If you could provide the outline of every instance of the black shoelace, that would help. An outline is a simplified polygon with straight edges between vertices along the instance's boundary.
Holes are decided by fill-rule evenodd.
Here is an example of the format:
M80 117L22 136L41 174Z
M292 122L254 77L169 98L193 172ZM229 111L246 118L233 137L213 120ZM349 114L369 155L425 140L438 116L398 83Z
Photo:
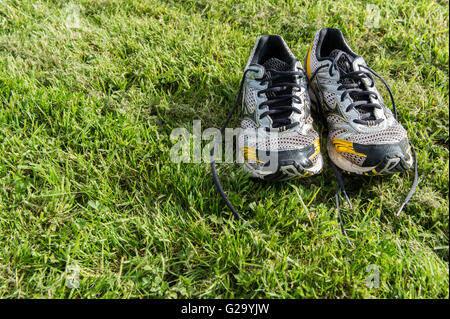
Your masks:
M292 112L300 114L302 113L299 109L292 106L293 101L300 103L302 103L301 99L297 96L292 94L293 88L301 89L301 86L292 80L295 76L304 77L304 73L295 71L280 71L272 69L268 69L262 79L259 80L261 84L268 83L268 88L259 91L256 95L266 94L267 100L259 105L260 108L265 105L269 106L269 110L261 114L260 119L270 115L272 119L272 127L277 128L283 126L287 126L288 129L298 125L298 122L292 123L288 117Z
M288 77L298 76L307 78L303 70L301 72L291 71L280 71L269 69L265 75L260 79L256 79L263 83L268 82L268 88L257 92L258 95L265 93L268 98L268 100L260 104L260 108L263 105L269 105L269 110L261 114L261 118L269 115L273 118L273 126L285 125L287 127L294 127L299 122L291 123L289 119L279 117L274 119L276 115L282 115L291 112L301 113L301 111L295 107L284 105L278 105L281 103L290 103L294 100L300 103L300 98L290 92L286 92L288 88L301 88L301 86L292 82L280 82L280 80L285 81ZM235 217L246 224L249 222L241 216L236 210L231 203L224 192L218 177L215 165L215 149L218 143L221 143L221 139L216 138L215 142L211 150L211 167L214 183L220 195ZM237 96L234 105L220 130L221 137L223 135L227 126L238 106L241 96L246 77L249 72L257 72L248 68L244 73L241 80ZM249 223L248 227L253 228Z
M361 119L355 119L354 122L365 125L369 123L367 119L371 116L374 108L381 108L379 104L371 103L364 99L357 99L360 97L367 97L371 96L376 99L379 97L374 93L363 89L362 79L366 78L370 80L369 88L374 86L374 80L371 74L375 75L385 86L389 94L391 99L394 118L398 121L398 118L395 101L391 90L386 81L372 69L363 65L358 66L368 71L361 71L363 70L347 72L340 67L341 75L338 90L344 89L345 90L341 96L341 102L347 94L352 98L353 102L347 107L347 112L356 107L360 111ZM351 203L345 189L344 182L339 170L331 160L329 160L337 181L338 185L335 191L335 198L337 214L342 231L350 246L353 247L345 229L342 217L340 213L339 192L343 193L351 209L352 207ZM396 216L400 216L402 211L413 195L418 185L418 179L417 158L415 150L411 144L410 145L414 163L414 181L406 197L398 211ZM308 85L312 90L318 104L320 100L312 83L314 79L317 75L319 70L328 67L330 76L333 76L333 67L339 69L338 63L339 59L344 52L340 52L336 56L330 66L326 65L321 66L316 70L308 81ZM318 110L323 122L326 123L325 115L323 113L322 107L318 105ZM371 122L370 124L381 123L384 119L378 119Z
M370 102L370 96L374 99L378 100L378 95L373 92L364 89L362 85L363 79L368 79L370 82L369 87L374 87L374 81L370 72L360 71L347 72L346 68L342 68L338 61L342 61L343 63L348 65L350 62L345 52L340 51L336 56L333 61L330 71L333 67L340 69L341 77L338 83L342 84L336 89L341 90L345 90L341 96L341 102L348 96L352 97L353 102L347 106L346 111L347 112L354 108L358 110L360 114L360 119L352 120L356 123L367 125L371 120L371 124L374 125L381 123L384 119L375 119L373 113L374 109L379 109L383 108L379 104Z

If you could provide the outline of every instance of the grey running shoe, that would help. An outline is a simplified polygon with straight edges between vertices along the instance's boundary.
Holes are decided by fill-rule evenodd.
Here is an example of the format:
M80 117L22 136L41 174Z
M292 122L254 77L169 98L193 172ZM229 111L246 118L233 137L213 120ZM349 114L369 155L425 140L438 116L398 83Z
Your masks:
M244 115L238 140L241 158L244 162L244 169L254 177L269 181L278 181L315 175L321 172L323 165L323 159L320 152L319 136L312 126L312 118L310 112L310 101L307 89L307 79L300 61L294 56L281 36L275 35L264 35L259 38L251 54L243 74L238 93L235 103L220 131L223 134L242 97L242 107ZM245 221L236 210L228 199L220 184L215 165L215 149L219 140L217 140L211 151L211 169L214 182L221 196L236 218Z
M242 107L244 116L241 122L242 129L239 138L239 145L243 153L245 170L255 177L270 181L285 180L315 175L321 172L323 165L323 160L320 153L319 136L312 126L313 122L310 112L310 101L307 89L307 80L300 61L294 56L280 35L266 35L259 38L248 60L247 66L244 71Z
M352 51L344 39L342 32L338 29L326 28L317 32L311 45L305 60L306 70L312 85L311 100L318 106L318 110L325 118L328 129L327 149L331 161L346 173L369 175L391 174L409 169L413 166L413 158L410 145L407 136L407 132L397 120L395 105L390 89L382 78L367 66L363 58ZM373 75L381 79L388 89L393 105L394 114L385 104L374 83Z

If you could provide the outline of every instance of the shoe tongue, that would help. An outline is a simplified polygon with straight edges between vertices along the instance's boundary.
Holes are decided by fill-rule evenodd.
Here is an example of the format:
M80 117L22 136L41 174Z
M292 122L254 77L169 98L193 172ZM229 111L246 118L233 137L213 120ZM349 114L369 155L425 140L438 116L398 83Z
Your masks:
M283 71L287 71L291 69L291 66L287 63L279 59L275 58L270 58L264 63L263 64L263 65L266 70L270 70Z
M282 76L272 81L269 87L273 86L275 90L267 94L268 100L274 99L278 96L283 95L288 95L292 94L292 87L278 86L277 87L277 83L290 82L294 81L292 76ZM291 65L279 59L275 58L271 58L262 64L266 70L266 74L272 77L271 70L280 71L289 71L294 70L295 64ZM290 120L286 119L291 115L291 111L286 111L280 113L271 115L272 120L274 120L274 127L276 127L290 123ZM280 106L289 106L293 103L285 99L279 102L274 103L269 106L269 109L273 109Z

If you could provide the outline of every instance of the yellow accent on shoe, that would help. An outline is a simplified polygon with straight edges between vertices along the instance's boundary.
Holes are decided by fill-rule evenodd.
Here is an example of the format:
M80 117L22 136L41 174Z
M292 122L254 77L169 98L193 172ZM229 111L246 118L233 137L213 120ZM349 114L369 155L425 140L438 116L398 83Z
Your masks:
M367 157L367 155L355 151L353 147L353 142L348 141L340 139L332 139L332 143L334 146L337 152L341 154L342 153L348 153L364 157Z
M315 151L309 158L310 160L320 153L320 141L321 140L317 139L312 143L314 143L314 147Z
M310 78L312 77L311 70L311 62L310 64L311 57L311 53L314 42L312 42L309 48L308 54L307 56L306 69L308 77Z
M242 148L244 155L244 159L247 160L252 160L261 163L265 163L261 161L257 158L256 152L256 149L248 147L244 147Z

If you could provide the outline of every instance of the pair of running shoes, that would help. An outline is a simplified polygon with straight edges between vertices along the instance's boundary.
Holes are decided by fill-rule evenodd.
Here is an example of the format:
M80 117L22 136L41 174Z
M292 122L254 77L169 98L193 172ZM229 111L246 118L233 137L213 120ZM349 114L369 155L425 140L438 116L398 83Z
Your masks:
M324 160L320 150L319 135L313 126L312 110L322 121L327 131L327 153L338 183L336 190L336 203L339 208L339 191L343 192L349 204L341 173L361 175L387 175L407 170L415 166L415 176L412 188L399 209L398 215L414 193L417 183L417 162L414 150L408 140L406 130L398 121L395 103L392 92L383 78L365 64L364 59L353 51L346 42L341 31L333 28L324 28L317 32L305 57L304 66L293 54L280 35L264 35L259 38L247 62L236 102L221 131L223 132L242 98L243 117L241 122L242 132L239 137L239 145L243 153L245 170L253 177L269 181L280 181L313 176L321 173L324 165ZM227 198L220 184L215 168L213 147L211 161L213 177L220 194L234 215L242 219ZM387 89L392 103L392 112L385 104L375 84L374 77L380 79Z

